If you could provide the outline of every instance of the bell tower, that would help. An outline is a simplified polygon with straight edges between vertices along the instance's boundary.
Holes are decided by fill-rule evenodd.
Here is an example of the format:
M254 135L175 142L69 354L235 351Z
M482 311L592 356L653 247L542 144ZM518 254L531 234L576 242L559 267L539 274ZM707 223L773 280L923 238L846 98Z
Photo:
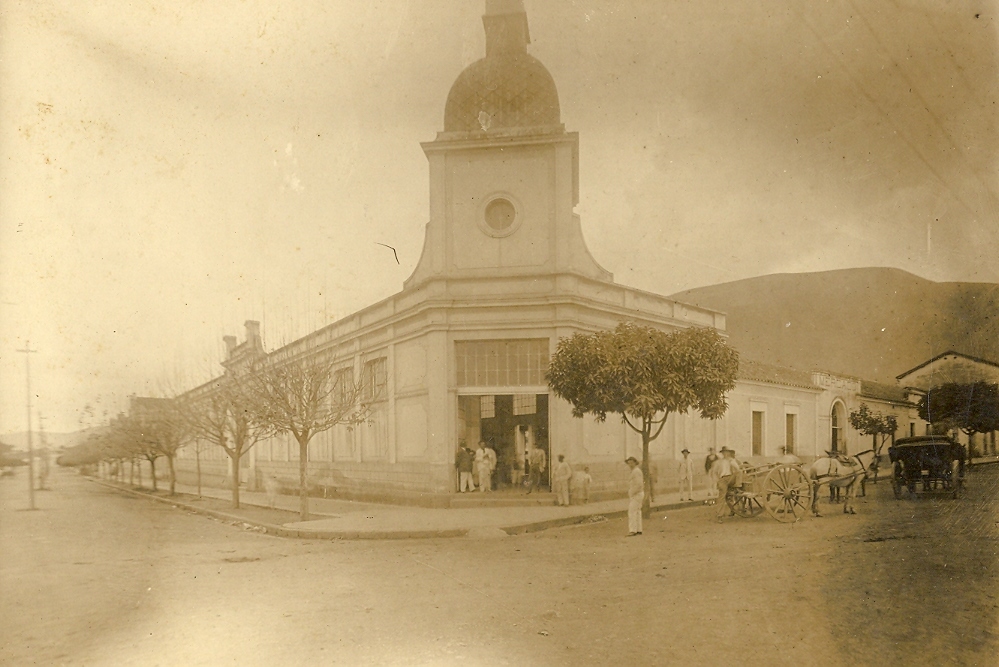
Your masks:
M444 128L433 141L421 144L430 164L430 215L421 259L404 287L411 288L435 279L487 278L551 274L573 274L610 282L613 276L597 264L586 248L575 207L578 203L578 134L567 132L561 122L558 95L554 80L542 63L527 53L530 34L522 0L487 0L483 23L486 36L486 55L463 70L452 86L445 105Z

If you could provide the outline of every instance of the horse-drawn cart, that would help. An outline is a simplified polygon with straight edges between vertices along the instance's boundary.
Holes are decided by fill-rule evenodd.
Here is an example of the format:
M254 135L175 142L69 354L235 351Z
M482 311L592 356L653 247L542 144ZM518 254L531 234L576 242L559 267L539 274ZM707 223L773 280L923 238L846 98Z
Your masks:
M772 463L742 469L735 484L730 487L725 500L732 511L742 517L754 517L765 511L776 520L782 522L793 522L799 520L808 511L811 502L812 484L806 471L798 465L786 463Z
M893 464L892 477L892 486L896 499L901 498L903 488L914 496L919 488L922 492L947 492L957 499L964 485L967 457L965 447L947 436L919 436L899 439L889 449L889 457Z

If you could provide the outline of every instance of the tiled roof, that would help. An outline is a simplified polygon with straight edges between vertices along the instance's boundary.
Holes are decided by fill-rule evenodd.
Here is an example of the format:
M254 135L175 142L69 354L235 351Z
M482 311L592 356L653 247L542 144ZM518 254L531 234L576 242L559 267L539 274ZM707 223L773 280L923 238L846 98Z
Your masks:
M870 398L900 402L908 402L907 396L909 394L905 388L894 385L889 385L863 380L861 382L861 396Z
M748 380L816 389L817 388L812 381L810 372L749 360L741 358L739 364L738 378L742 380Z

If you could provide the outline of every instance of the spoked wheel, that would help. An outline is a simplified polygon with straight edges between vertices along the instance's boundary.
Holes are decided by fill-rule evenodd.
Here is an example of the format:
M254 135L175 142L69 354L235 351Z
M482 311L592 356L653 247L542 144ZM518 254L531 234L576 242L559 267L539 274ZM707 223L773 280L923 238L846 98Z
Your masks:
M903 471L901 461L896 461L893 468L892 481L892 487L895 499L901 499L902 495L902 485L904 481Z
M763 512L763 507L760 498L757 494L744 492L740 489L736 488L731 490L726 496L726 501L730 509L739 516L745 518L755 517Z
M782 464L769 472L764 480L762 497L766 511L775 519L781 522L796 522L809 511L811 501L812 489L811 481L802 469L798 466L790 464Z

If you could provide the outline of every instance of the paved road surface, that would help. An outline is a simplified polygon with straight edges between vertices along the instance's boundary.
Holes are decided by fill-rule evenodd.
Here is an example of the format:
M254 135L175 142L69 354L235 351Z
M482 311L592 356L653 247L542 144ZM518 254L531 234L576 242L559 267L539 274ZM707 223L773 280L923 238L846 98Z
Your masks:
M875 665L996 664L998 466L976 469L968 497L958 502L940 498L894 501L887 485L879 484L851 518L826 505L824 518L784 526L764 517L713 523L711 507L655 515L641 538L627 538L624 519L513 537L400 541L318 542L271 537L112 492L65 472L52 477L52 490L37 494L39 511L24 511L23 477L0 478L0 593L0 663L16 665L301 665L306 664L473 665L666 664Z

